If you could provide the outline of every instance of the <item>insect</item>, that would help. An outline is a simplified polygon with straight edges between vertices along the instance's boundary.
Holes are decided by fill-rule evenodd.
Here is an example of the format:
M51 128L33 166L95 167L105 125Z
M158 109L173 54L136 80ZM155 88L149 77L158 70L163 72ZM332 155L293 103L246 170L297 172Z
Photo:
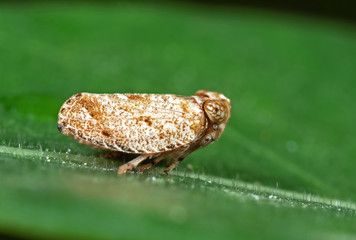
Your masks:
M119 174L135 168L145 160L149 162L139 167L139 172L154 166L166 157L170 157L165 173L167 174L192 152L206 146L215 141L221 136L230 117L231 111L230 100L220 93L200 90L193 96L180 96L168 94L102 94L78 93L67 100L60 109L58 119L58 129L62 134L70 136L81 143L100 149L108 149L113 151L140 155L117 169Z

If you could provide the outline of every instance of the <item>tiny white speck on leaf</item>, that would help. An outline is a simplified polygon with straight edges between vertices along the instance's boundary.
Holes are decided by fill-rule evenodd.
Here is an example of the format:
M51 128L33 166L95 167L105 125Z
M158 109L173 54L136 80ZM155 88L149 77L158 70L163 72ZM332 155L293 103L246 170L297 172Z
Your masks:
M271 195L270 194L269 199L276 199L277 197L278 196Z

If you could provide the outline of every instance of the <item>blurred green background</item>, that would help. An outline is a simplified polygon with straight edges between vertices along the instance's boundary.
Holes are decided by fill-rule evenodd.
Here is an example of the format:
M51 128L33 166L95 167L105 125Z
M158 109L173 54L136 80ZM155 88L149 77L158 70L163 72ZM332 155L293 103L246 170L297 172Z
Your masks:
M28 4L1 3L0 8L0 236L24 239L72 238L95 239L217 239L301 239L356 239L355 207L356 197L356 113L355 109L356 95L356 29L353 24L331 19L237 6L172 3L114 2L103 4L79 1L75 3L39 2ZM191 95L201 89L220 92L231 99L232 117L220 140L208 147L193 153L168 177L162 174L164 164L141 175L131 173L121 176L116 176L116 168L124 162L95 157L101 152L80 144L58 132L56 126L57 113L62 103L73 94L80 92L105 93L168 93L182 95Z

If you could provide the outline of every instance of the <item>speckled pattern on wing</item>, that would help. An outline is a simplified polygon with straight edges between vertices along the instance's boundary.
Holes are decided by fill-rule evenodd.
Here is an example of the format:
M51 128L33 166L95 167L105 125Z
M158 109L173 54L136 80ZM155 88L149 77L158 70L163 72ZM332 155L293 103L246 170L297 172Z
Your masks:
M63 134L72 136L81 143L94 146L100 148L131 153L157 153L172 150L188 144L198 138L204 132L206 121L203 109L195 97L183 97L172 95L148 94L99 94L81 93L73 96L64 103L60 111L58 122L64 126L67 132Z

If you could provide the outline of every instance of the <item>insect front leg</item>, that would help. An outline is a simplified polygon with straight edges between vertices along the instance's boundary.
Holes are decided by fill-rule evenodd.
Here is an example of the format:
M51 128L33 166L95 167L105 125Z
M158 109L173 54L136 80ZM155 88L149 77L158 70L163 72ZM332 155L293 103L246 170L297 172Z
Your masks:
M132 170L134 168L143 161L149 157L153 155L151 154L143 154L141 155L127 163L123 165L118 168L118 174L120 174L124 173L129 170Z
M171 156L167 163L166 162L166 167L167 167L171 166L175 161L176 163L176 161L178 157L178 155L174 155L176 156Z
M185 157L181 156L178 157L169 159L171 160L169 161L172 162L164 171L165 174L168 175L168 173L172 170L177 166L179 165L179 163L183 161Z
M171 156L171 158L167 164L167 167L165 171L164 171L168 176L168 173L178 166L180 162L181 162L191 153L195 150L196 150L196 146L195 145L193 146L188 146L181 149Z

